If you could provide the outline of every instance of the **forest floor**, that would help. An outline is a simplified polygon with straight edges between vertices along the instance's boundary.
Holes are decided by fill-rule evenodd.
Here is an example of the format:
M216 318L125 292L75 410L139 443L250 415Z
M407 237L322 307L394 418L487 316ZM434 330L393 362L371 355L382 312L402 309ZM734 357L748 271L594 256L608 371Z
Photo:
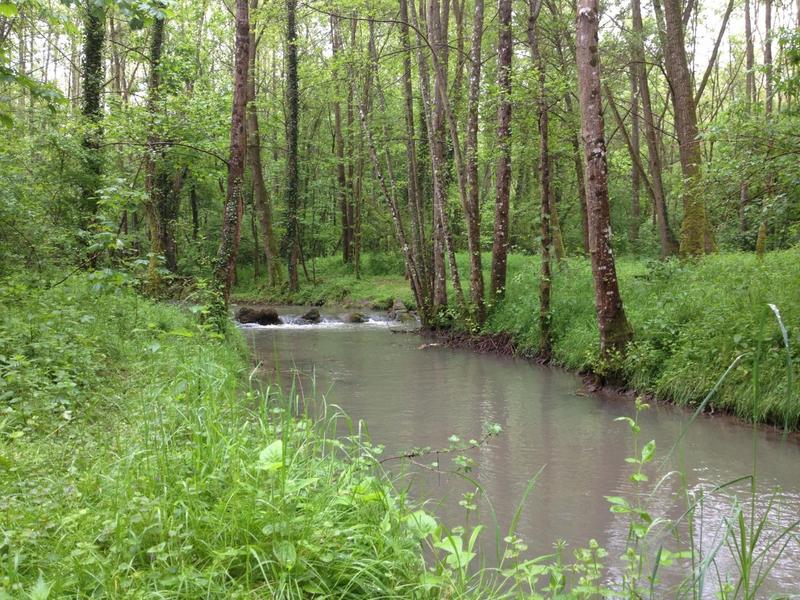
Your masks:
M636 336L625 357L614 365L628 388L685 406L698 406L734 361L739 361L724 380L706 408L793 430L800 426L800 398L793 382L800 379L797 366L800 344L800 248L768 253L762 261L748 253L722 253L691 261L662 261L623 257L617 260L619 282L626 311ZM365 256L360 279L337 256L314 262L313 282L305 282L299 293L269 292L253 284L252 273L241 272L235 295L236 299L289 304L338 304L382 308L396 298L412 307L413 301L400 259L379 255ZM553 363L578 372L606 373L610 367L600 359L590 264L584 257L564 259L554 270L552 307ZM538 258L513 254L509 259L507 296L491 309L486 325L479 330L457 321L453 324L454 333L489 336L503 335L519 354L535 357L539 346ZM458 256L463 282L468 269L466 255ZM770 305L775 305L787 330L786 338ZM482 262L488 267L491 258L487 255Z

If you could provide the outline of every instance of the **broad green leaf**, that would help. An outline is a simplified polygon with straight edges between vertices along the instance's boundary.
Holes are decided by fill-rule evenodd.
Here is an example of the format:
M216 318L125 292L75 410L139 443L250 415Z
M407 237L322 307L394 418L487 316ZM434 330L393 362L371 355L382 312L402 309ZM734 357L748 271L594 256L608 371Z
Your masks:
M273 552L280 565L288 570L292 569L296 562L297 556L295 546L289 541L285 540L277 543L273 548Z
M418 539L423 539L437 531L438 525L434 517L428 514L423 510L419 510L409 515L405 519L405 524Z
M642 461L643 463L650 462L653 458L655 454L656 446L655 440L651 440L643 447L641 455Z
M257 467L259 470L272 471L280 469L284 467L283 458L283 444L281 440L276 440L262 450L259 455L259 459Z
M2 2L4 3L0 3L0 16L10 18L15 16L19 13L16 5L6 2Z

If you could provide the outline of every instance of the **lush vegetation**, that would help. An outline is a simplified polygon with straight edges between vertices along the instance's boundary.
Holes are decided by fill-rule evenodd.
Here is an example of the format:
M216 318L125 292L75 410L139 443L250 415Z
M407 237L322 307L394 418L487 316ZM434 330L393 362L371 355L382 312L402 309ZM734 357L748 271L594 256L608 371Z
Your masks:
M681 592L691 595L715 561L695 548L651 551L649 535L654 522L641 497L609 499L615 512L630 516L630 546L623 575L605 567L601 547L531 559L511 526L499 568L482 568L475 559L480 527L447 531L393 487L368 440L331 435L342 415L299 415L292 391L258 387L228 314L229 298L310 304L329 302L387 307L397 298L416 310L426 326L463 330L472 335L511 334L518 350L701 409L712 407L795 430L800 424L797 378L800 266L800 144L800 5L762 0L707 2L616 0L565 0L419 0L198 2L191 0L0 0L0 567L0 597L471 597L599 595L650 596L661 561L691 560ZM754 543L738 549L734 587L717 581L720 596L753 598L758 592ZM643 484L656 448L639 442L634 419L633 481ZM740 519L725 534L757 542L762 529Z
M791 325L791 359L797 380L797 349L800 344L795 324L800 322L800 303L795 289L800 277L800 252L796 249L772 253L762 262L753 255L738 253L711 255L695 262L665 261L645 261L623 258L617 262L621 290L635 337L624 357L619 358L625 383L637 389L654 393L658 397L691 406L698 405L737 356L743 357L713 398L711 406L745 418L795 428L800 424L800 409L795 390L787 389L787 349L778 323L768 304L776 304L785 323ZM603 373L607 366L599 354L592 296L590 267L584 259L568 259L555 274L553 304L554 360L568 368ZM540 346L537 301L524 293L535 277L535 261L515 256L507 298L501 302L487 324L487 332L511 331L521 351L534 354ZM759 385L759 404L753 405L754 385ZM754 374L753 361L760 363L760 378Z
M205 304L188 302L181 306L160 305L135 294L128 279L108 274L104 278L80 276L58 285L7 280L0 298L3 316L0 358L5 408L0 425L0 566L0 598L117 597L431 598L590 598L602 596L659 597L659 572L684 560L687 574L674 589L676 594L691 595L706 577L726 597L756 597L769 560L748 546L735 558L735 569L716 581L712 570L718 550L684 549L662 539L703 504L691 499L686 516L676 522L655 521L648 511L647 495L609 498L611 510L630 517L630 539L622 575L608 564L608 553L594 541L569 553L559 546L552 555L530 558L513 522L493 532L478 524L447 530L395 486L381 466L382 448L359 434L341 435L352 428L345 415L271 386L255 387L238 332L207 324ZM640 441L637 420L632 417L631 479L645 488L656 451L654 443ZM781 539L759 539L766 515L759 516L752 531L734 519L722 535L734 545L742 534L759 543L779 544ZM477 552L480 536L504 539L496 568ZM448 450L468 453L474 443L452 443ZM468 514L475 509L473 493L462 504ZM743 520L749 508L734 508Z
M552 310L553 362L572 370L603 375L610 366L621 369L617 383L690 407L699 404L730 364L742 357L711 401L709 408L730 412L742 418L797 429L800 424L800 405L788 389L786 344L780 326L768 304L776 305L789 332L789 355L794 366L793 381L798 381L797 354L800 343L796 323L800 322L800 300L796 292L800 274L800 249L769 253L762 261L751 253L723 253L691 261L646 261L628 256L617 260L620 288L636 336L624 357L604 358L599 351L590 262L582 258L564 258L554 272ZM368 305L380 309L396 298L413 307L413 299L402 273L402 262L389 263L385 257L367 257L365 264L381 266L356 279L346 265L335 259L319 260L316 267L316 281L294 294L285 292L274 295L267 289L253 285L248 273L242 277L235 296L243 300L261 299L279 303ZM476 335L511 333L518 354L536 357L541 346L538 297L529 293L536 283L540 262L534 257L511 255L509 261L509 281L505 298L495 305L484 327L454 315L453 328ZM752 370L755 359L760 363L758 378ZM466 265L467 257L459 254L459 265ZM752 403L757 384L759 403Z
M89 596L152 597L157 595L184 598L255 596L415 597L423 570L418 534L407 526L408 508L376 469L368 447L356 440L325 438L321 425L292 413L288 391L247 389L248 362L236 332L214 333L187 310L152 303L110 281L99 288L83 277L47 292L19 284L3 287L3 336L0 342L4 411L0 425L0 486L3 490L0 524L0 596L33 598Z

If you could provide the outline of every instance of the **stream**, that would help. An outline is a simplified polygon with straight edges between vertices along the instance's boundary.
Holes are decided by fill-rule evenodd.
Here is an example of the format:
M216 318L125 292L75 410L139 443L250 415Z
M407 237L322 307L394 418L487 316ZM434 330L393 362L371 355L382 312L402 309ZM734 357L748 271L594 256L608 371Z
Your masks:
M628 533L628 516L610 512L606 496L634 497L643 493L651 514L675 519L687 509L686 490L706 493L703 505L692 517L697 540L707 552L716 545L738 497L748 520L751 504L749 481L711 493L715 486L753 473L755 456L757 477L756 514L762 517L769 507L761 548L779 536L782 529L800 518L800 445L766 429L756 429L725 416L701 416L692 424L666 464L662 461L679 436L692 413L669 405L654 404L640 415L640 446L653 438L657 445L656 459L647 471L650 479L639 492L629 477L633 467L624 460L632 453L633 441L628 425L614 419L635 414L631 397L586 392L578 375L522 360L425 345L431 341L413 334L392 332L393 324L377 314L363 324L345 324L331 311L319 325L299 324L289 315L302 311L297 307L280 310L287 325L243 327L265 382L279 380L287 386L294 376L302 393L341 407L356 422L363 419L373 442L385 445L385 457L419 447L446 448L453 433L463 440L480 437L485 424L498 423L503 431L483 446L464 453L476 462L470 474L482 489L477 511L468 521L487 525L482 537L487 565L495 564L493 509L504 537L531 478L542 469L523 507L515 533L529 545L525 557L553 553L555 541L563 540L565 561L572 560L572 551L594 539L609 552L608 561L619 575ZM401 460L385 463L398 478L398 487L410 486L412 497L434 499L425 508L450 527L465 523L465 509L458 504L465 492L475 491L475 484L457 475L432 472ZM766 555L775 561L758 596L800 594L800 539L797 531L780 539ZM715 561L721 574L737 571L730 550L722 546ZM680 540L668 536L663 544L672 551L688 547L685 526L680 528ZM665 590L680 581L677 567L660 570ZM439 455L439 468L451 472L453 455ZM680 469L686 477L670 476L653 492L663 474ZM715 578L709 576L704 597L714 597ZM437 457L427 456L417 460L429 466ZM787 544L778 558L774 548Z

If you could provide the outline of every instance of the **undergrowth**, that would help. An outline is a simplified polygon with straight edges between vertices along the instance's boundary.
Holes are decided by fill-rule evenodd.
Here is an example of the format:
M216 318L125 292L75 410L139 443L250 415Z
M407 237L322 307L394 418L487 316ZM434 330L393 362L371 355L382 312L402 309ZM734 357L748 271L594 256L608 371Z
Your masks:
M786 351L783 338L768 305L777 305L787 326L792 348L792 367L796 374L800 342L800 248L770 253L761 261L751 254L716 254L693 261L645 261L623 258L617 261L619 283L627 315L634 329L634 339L621 366L629 386L684 405L696 406L731 362L740 354L751 358L741 361L724 382L709 408L731 412L742 418L797 429L800 424L800 395L787 389ZM553 360L569 369L602 371L604 366L598 357L599 340L594 310L591 269L584 259L568 259L555 269L552 300ZM505 299L495 308L485 328L490 332L512 332L519 350L533 352L539 345L537 278L539 269L536 260L513 256L510 265L510 281ZM760 375L759 402L754 405L752 354L759 353Z
M617 259L618 277L626 312L634 330L634 339L623 362L613 367L622 371L627 386L685 406L696 406L735 357L758 352L762 371L758 405L753 405L752 360L740 361L708 408L733 413L741 418L798 429L800 425L800 396L788 394L783 337L767 306L774 303L782 313L790 341L794 379L800 378L797 367L800 337L800 248L768 253L761 261L750 253L720 253L690 261L661 261L622 257ZM356 279L349 265L343 265L339 256L315 260L316 285L305 282L298 293L290 294L283 289L270 291L253 283L251 272L242 271L237 299L306 304L366 303L381 309L392 297L413 304L400 259L366 255L361 279ZM592 371L602 375L610 366L600 359L590 263L585 258L573 257L553 266L552 302L553 362L575 371ZM474 334L510 333L519 352L532 356L540 346L538 292L539 258L511 254L506 298L490 307L489 319L482 330L460 320L455 311L451 323ZM462 282L468 281L467 255L458 255ZM486 254L482 263L488 269L490 255Z
M0 295L3 318L0 338L0 598L114 597L137 598L369 598L448 599L700 597L711 586L724 598L755 598L773 555L761 552L765 544L780 551L794 535L794 524L773 540L763 540L767 514L749 517L743 507L734 507L721 538L738 553L734 570L718 571L718 547L698 552L676 533L680 524L650 513L648 476L656 451L654 443L640 444L636 414L646 406L637 401L635 416L627 420L634 437L631 479L643 488L632 498L608 497L611 510L630 519L629 539L622 573L596 541L569 553L558 545L552 555L529 558L525 541L516 536L516 524L537 481L534 476L511 523L492 532L477 524L446 530L419 500L412 501L380 464L381 447L372 444L340 410L320 404L311 416L295 391L255 384L238 332L205 324L203 297L189 298L184 307L155 303L138 296L121 274L80 275L54 288L35 282L3 280ZM496 564L479 553L479 537L492 534L503 541ZM664 591L659 570L680 563L683 580ZM683 519L689 523L702 500L690 499ZM468 513L475 510L474 493L460 503ZM469 471L470 459L454 459ZM468 442L466 450L484 442Z

